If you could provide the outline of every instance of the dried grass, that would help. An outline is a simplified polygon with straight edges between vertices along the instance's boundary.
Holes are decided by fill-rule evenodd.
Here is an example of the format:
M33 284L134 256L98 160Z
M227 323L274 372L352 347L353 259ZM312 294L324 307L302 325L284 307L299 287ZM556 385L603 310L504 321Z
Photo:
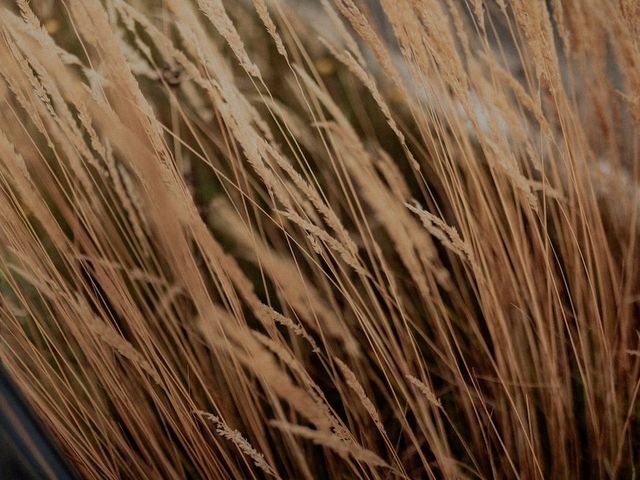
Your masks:
M640 311L640 210L638 9L630 1L416 0L231 1L227 0L67 0L59 10L20 0L0 6L0 357L82 478L263 478L636 478L640 445L640 361L638 338Z

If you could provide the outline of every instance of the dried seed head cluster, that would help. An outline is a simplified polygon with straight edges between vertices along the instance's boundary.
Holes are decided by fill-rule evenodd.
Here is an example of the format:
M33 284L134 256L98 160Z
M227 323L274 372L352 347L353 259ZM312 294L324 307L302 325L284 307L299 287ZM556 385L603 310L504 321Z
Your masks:
M0 358L76 470L86 479L147 478L632 478L638 475L640 444L640 225L640 100L640 10L625 0L451 0L70 0L31 2L21 0L0 4Z

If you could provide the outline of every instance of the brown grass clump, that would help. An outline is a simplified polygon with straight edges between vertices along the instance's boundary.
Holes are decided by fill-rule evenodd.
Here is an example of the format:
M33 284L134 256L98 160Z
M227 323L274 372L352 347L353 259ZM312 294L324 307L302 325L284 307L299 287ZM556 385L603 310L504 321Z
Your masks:
M21 0L0 5L0 357L73 466L85 478L636 478L640 467L640 225L640 100L640 10L627 1L456 0L163 0Z

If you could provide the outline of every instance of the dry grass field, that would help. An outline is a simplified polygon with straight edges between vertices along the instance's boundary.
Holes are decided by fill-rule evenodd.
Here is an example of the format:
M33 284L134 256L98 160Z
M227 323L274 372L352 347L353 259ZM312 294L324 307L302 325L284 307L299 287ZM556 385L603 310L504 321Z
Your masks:
M0 12L0 358L75 469L86 479L588 479L639 478L640 450L640 8L634 0L246 0L2 0Z

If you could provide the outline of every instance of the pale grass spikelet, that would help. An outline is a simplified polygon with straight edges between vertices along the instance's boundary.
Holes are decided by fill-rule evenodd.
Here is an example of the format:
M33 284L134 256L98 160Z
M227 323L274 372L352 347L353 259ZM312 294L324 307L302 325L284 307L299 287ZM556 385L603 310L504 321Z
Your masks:
M158 373L155 369L134 346L118 333L116 329L95 317L88 314L86 321L90 331L102 342L106 344L120 355L128 360L145 373L159 386L163 386L163 383Z
M442 407L441 402L429 387L417 378L411 375L406 375L407 380L416 387L419 392L432 404L436 407L440 408Z
M231 428L219 417L213 414L203 411L195 411L193 412L214 423L218 435L231 441L243 454L247 456L253 461L255 465L267 474L276 478L281 478L276 472L267 462L263 454L259 453L237 430Z
M484 8L483 0L472 0L471 4L477 21L481 30L484 31L485 29L485 19Z
M398 32L400 22L405 21L405 30L403 38L407 48L411 45L412 51L425 71L432 62L443 80L453 90L456 99L464 105L468 104L468 78L453 35L450 26L450 22L440 1L432 0L411 0L414 9L404 8L395 10L395 15L390 14L394 12L392 3L387 0L383 0L383 4L391 19L397 26ZM410 45L413 32L424 32L427 41L422 44ZM417 14L427 28L421 30L416 17L415 21L412 14ZM424 48L420 48L423 44Z
M267 5L266 0L252 0L258 14L265 27L275 42L277 50L284 58L288 59L288 55L281 37L277 30L276 26L271 17Z
M221 0L198 0L198 5L218 31L226 40L242 66L250 75L258 79L262 77L258 68L250 59L244 47L244 45L233 23L229 17Z
M16 189L29 209L39 218L47 232L57 246L61 247L66 244L64 236L59 224L55 219L34 185L24 159L21 154L16 151L14 146L4 134L1 130L0 133L0 156L6 159L6 165L2 165L2 169L9 178L13 178Z
M349 51L354 55L360 65L365 65L366 62L359 46L345 26L334 9L329 0L320 0L323 9L327 14L331 23L333 24L340 37L344 42Z
M395 195L397 199L407 201L410 197L410 189L399 168L398 165L384 149L377 149L376 154L374 157L374 163L380 173L386 181L392 193Z
M508 153L508 149L505 145L504 139L499 138L495 138L483 137L483 145L490 153L489 157L491 165L497 168L509 181L520 195L524 198L524 202L536 213L539 209L539 204L538 199L532 190L532 185L531 180L521 173L517 164L512 154Z
M427 211L422 208L416 200L413 205L405 203L406 207L420 218L425 228L445 246L460 257L469 261L472 267L475 263L473 251L471 245L463 240L460 236L456 228L446 224L443 220Z
M32 285L37 288L42 295L49 299L55 299L66 294L34 264L25 265L24 267L15 263L7 262L6 266L10 271L17 274ZM29 262L23 256L21 259L21 263ZM11 252L18 256L17 252Z
M376 408L365 392L364 389L351 369L343 362L337 358L333 358L344 376L348 386L355 392L358 398L374 422L376 426L384 436L386 433L378 412Z
M332 48L328 42L324 41L322 42L331 50L333 55L349 69L363 84L369 91L385 117L391 128L399 140L410 163L415 170L419 170L421 168L407 145L405 137L393 117L390 109L379 90L373 77L360 65L349 51L345 51L341 53Z
M393 81L398 88L400 88L404 95L407 96L402 79L394 65L391 57L386 47L363 13L352 0L335 0L336 7L349 21L354 29L364 40L367 45L372 49L375 56L384 71Z
M141 213L141 206L139 201L133 192L133 184L129 175L124 168L116 163L110 143L107 141L104 146L104 159L108 169L109 175L113 183L114 188L118 197L121 201L130 221L135 235L145 251L148 251L147 242L144 227L140 219L145 217Z
M257 264L260 264L276 283L278 288L287 300L288 304L305 323L316 332L320 331L325 334L349 344L353 343L351 335L335 318L333 313L323 300L320 292L315 289L313 285L300 285L304 280L298 266L289 258L278 253L260 239L252 238L251 233L224 202L212 202L210 212L211 222L231 235L236 243L244 248ZM296 323L293 319L283 315L253 298L247 298L259 319L270 319L290 329L296 334L306 339L315 352L318 348L316 343L301 324Z
M516 80L512 74L499 66L495 62L491 62L491 70L499 78L511 89L518 100L524 108L531 112L539 124L543 134L549 137L552 135L552 130L539 104L529 95L521 84Z
M259 305L257 308L261 315L267 318L271 318L275 322L288 328L295 334L306 340L311 347L314 353L319 353L320 350L315 341L307 332L302 325L296 323L292 320L269 307L265 305Z
M302 118L300 118L296 112L289 108L283 103L271 98L264 97L259 100L264 103L269 109L288 129L299 144L303 145L311 151L320 149L317 139L310 133L308 126Z
M24 29L24 32L35 37L38 42L44 47L54 50L57 55L63 60L65 64L70 65L82 66L82 63L77 56L62 48L54 42L49 33L45 27L34 13L26 0L18 0L17 3L24 23L23 27L13 20L13 16L8 14L8 12L3 12L5 16L5 20L9 21L11 25L17 28Z
M304 219L294 212L282 211L277 212L299 226L311 235L316 239L326 244L334 251L351 267L360 274L366 276L367 274L357 257L357 249L354 244L344 244L338 241L327 233L326 231Z
M561 80L559 71L553 32L546 5L531 3L521 0L513 0L511 4L516 21L523 30L530 45L537 76L546 83L554 94L559 94L561 90L560 85Z
M376 467L388 467L388 464L375 453L360 446L352 442L346 442L333 434L317 431L304 426L287 423L282 421L272 420L269 424L285 433L289 433L309 440L316 444L330 449L342 457L352 456L357 461Z
M293 183L300 191L307 198L320 214L328 225L336 232L342 242L347 246L348 250L355 252L357 248L354 243L349 234L338 218L334 210L328 206L320 196L316 189L305 180L275 148L267 146L267 150L275 161L290 177Z
M265 387L277 394L280 398L286 401L299 414L310 421L321 430L329 430L335 421L324 406L318 402L318 398L296 384L286 372L280 368L270 350L261 345L249 329L245 328L232 327L225 318L229 318L229 314L222 314L221 321L215 322L211 317L200 319L198 326L204 337L211 346L222 349L237 358L245 367L262 381ZM221 331L225 334L227 338L220 338Z
M334 133L333 139L337 149L354 179L361 189L363 199L372 207L375 217L387 231L399 256L419 288L422 294L428 296L429 288L425 279L423 267L430 271L433 267L434 248L429 239L418 231L418 226L406 213L403 209L394 208L394 200L371 167L373 162L369 154L353 135L351 130L342 128L334 123L327 123L321 126ZM420 261L425 258L430 260L427 263Z

